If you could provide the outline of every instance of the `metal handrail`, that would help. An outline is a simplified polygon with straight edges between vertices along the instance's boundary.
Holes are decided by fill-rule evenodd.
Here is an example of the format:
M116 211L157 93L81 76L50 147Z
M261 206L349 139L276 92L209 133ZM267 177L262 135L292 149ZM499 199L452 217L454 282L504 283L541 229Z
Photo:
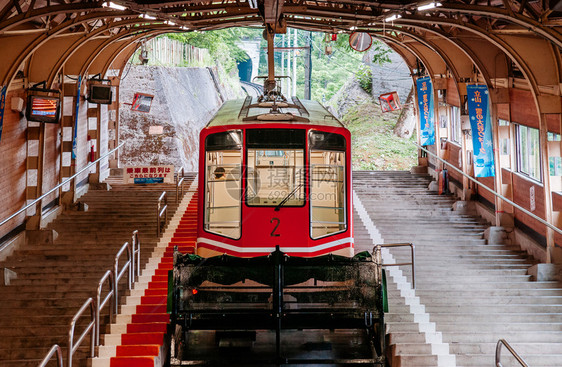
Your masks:
M33 201L4 220L0 224L0 228L9 221L17 216L58 189L71 181L80 174L91 167L91 166L96 164L96 163L110 155L122 147L125 142L122 142L121 144L112 150L96 160L92 162L72 176L67 179Z
M110 302L111 298L115 296L115 288L113 272L108 269L101 279L98 285L97 291L96 304L96 311L95 318L96 322L95 327L96 341L95 345L98 346L100 345L100 317L101 311L109 301L110 308L109 312L110 322L115 311L113 302ZM103 300L101 300L101 296L103 285L107 280L109 285L110 290Z
M509 344L505 339L499 339L496 346L495 361L495 366L498 367L503 367L503 366L500 360L501 360L501 353L502 345L506 347L508 350L519 363L522 367L529 367L529 366L523 359Z
M70 324L68 347L68 356L67 367L72 367L72 359L73 355L84 339L87 334L91 331L91 346L90 355L93 359L94 355L95 341L95 308L93 299L90 296L75 315L72 320ZM86 310L88 307L90 308L91 320L90 322L82 334L81 334L76 343L74 343L74 333L76 324L78 320Z
M122 277L128 268L128 289L131 289L132 276L132 272L131 247L126 241L118 252L115 257L114 270L114 284L115 312L117 312L119 299L118 296L118 285L119 281ZM123 266L120 272L119 270L119 258L126 250L127 252L128 258L127 262Z
M413 143L415 146L428 153L443 163L449 166L462 175L491 193L514 207L521 211L558 233L562 235L562 230L555 226L549 223L543 219L517 204L512 201L504 196L468 175L450 163L442 159L435 154L415 143Z
M138 234L138 230L134 230L132 234L132 269L133 269L132 276L132 282L134 282L136 278L136 277L140 276L140 242Z
M397 243L395 244L379 244L375 246L375 248L398 247L410 247L411 251L411 262L407 263L384 264L381 265L383 266L402 266L411 265L412 275L412 285L414 290L416 288L415 273L415 245L411 243Z
M160 235L160 229L161 219L165 214L165 222L163 223L167 223L167 192L163 191L158 200L157 203L156 213L157 217L156 216L157 224L157 237L161 236ZM162 207L162 200L164 200L164 204Z
M63 355L61 347L59 345L55 344L56 345L53 345L48 353L42 361L38 366L39 367L45 367L47 364L51 359L56 352L57 358L57 367L64 367L63 362Z
M183 197L183 183L185 179L184 177L181 177L181 179L179 179L176 185L176 204L178 203L179 199L179 197ZM181 196L179 195L178 194L179 191L181 191Z
M180 177L184 178L183 177L185 176L185 172L184 167L181 167L177 172L175 179L176 182L178 182L179 178ZM181 176L180 175L181 172Z

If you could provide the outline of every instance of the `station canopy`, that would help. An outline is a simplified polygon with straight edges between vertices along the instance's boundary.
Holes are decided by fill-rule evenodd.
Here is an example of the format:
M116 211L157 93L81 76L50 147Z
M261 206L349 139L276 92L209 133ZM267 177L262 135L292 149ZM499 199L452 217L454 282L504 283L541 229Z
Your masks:
M527 50L535 48L534 58L547 48L551 60L557 59L562 42L562 2L550 0L446 0L440 1L300 0L234 0L212 1L115 0L111 2L96 1L48 0L0 0L0 49L7 54L0 55L0 85L10 84L26 60L41 49L43 62L47 56L55 61L31 68L29 80L52 81L64 65L66 74L96 73L106 71L128 45L165 33L215 30L230 27L267 27L271 33L284 33L288 27L332 34L358 32L367 32L385 42L402 55L411 69L420 62L425 65L433 64L432 75L449 74L458 81L473 76L473 69L478 70L487 83L498 77L507 78L511 64L528 78L537 93L543 79L533 73L547 73L552 81L552 70L538 71L526 60L533 57ZM505 60L498 59L497 54L504 55ZM555 80L560 78L556 70Z

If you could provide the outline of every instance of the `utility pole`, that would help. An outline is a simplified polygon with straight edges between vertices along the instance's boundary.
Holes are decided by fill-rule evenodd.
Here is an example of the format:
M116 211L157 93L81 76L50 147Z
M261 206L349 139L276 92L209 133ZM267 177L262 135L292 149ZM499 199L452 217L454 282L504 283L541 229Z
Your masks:
M304 94L304 98L310 100L311 98L311 85L312 63L312 32L307 30L306 35L308 39L308 47L306 52L305 63L305 77Z
M293 51L293 65L292 82L293 86L292 91L293 89L293 95L296 96L297 94L297 62L296 47L298 47L297 42L297 29L294 29L293 49L294 47L296 51Z

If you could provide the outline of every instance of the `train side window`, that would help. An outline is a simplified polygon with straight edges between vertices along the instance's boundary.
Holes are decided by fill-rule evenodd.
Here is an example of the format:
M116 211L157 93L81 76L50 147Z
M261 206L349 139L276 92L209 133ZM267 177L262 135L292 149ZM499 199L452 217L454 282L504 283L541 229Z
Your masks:
M207 137L205 143L206 150L205 155L205 200L204 229L209 232L235 239L241 238L241 197L242 135L240 131L229 131L229 132L213 134Z
M311 237L314 239L344 231L347 227L345 191L346 193L345 178L345 139L342 135L318 132L312 132L310 142L310 177Z

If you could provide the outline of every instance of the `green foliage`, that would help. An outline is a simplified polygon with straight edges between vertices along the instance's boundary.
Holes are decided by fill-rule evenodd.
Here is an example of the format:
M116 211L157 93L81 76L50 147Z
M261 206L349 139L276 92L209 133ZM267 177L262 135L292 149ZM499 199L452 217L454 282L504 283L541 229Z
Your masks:
M352 164L354 170L408 170L417 163L417 154L416 147L412 144L416 138L416 133L409 139L400 138L393 134L393 129L399 116L400 110L388 113L382 113L379 105L372 102L367 102L353 107L341 120L350 131L352 136Z
M312 73L312 99L325 103L338 91L351 76L355 75L364 82L365 90L370 91L367 81L370 70L364 63L364 53L358 53L350 48L348 34L337 34L337 41L327 41L324 33L302 31L298 29L296 46L300 48L290 52L275 52L276 75L288 75L287 71L282 72L282 58L291 55L290 63L294 61L293 57L296 53L297 69L297 92L292 92L303 99L304 95L305 67L308 50L303 48L311 45ZM197 47L208 49L212 57L223 65L228 73L235 70L237 62L247 59L246 53L236 44L245 39L260 39L262 51L260 55L259 75L267 75L267 61L266 42L263 38L263 29L239 28L232 28L215 31L179 33L166 35L169 37ZM369 62L380 64L389 62L388 54L390 50L382 45L379 41L373 40L372 51L368 53L373 55L372 60L365 60ZM294 47L294 29L285 36L285 43L283 43L283 35L275 35L275 47ZM326 53L326 47L332 47L332 53Z
M360 66L356 74L356 77L362 89L366 91L367 93L371 94L372 90L372 73L371 68L365 65L360 65Z
M231 28L221 30L201 32L171 33L166 35L168 38L180 41L196 47L208 49L212 57L223 65L228 73L236 67L236 63L247 59L247 54L236 43L242 40L249 38L261 37L262 31L258 29L242 28Z

